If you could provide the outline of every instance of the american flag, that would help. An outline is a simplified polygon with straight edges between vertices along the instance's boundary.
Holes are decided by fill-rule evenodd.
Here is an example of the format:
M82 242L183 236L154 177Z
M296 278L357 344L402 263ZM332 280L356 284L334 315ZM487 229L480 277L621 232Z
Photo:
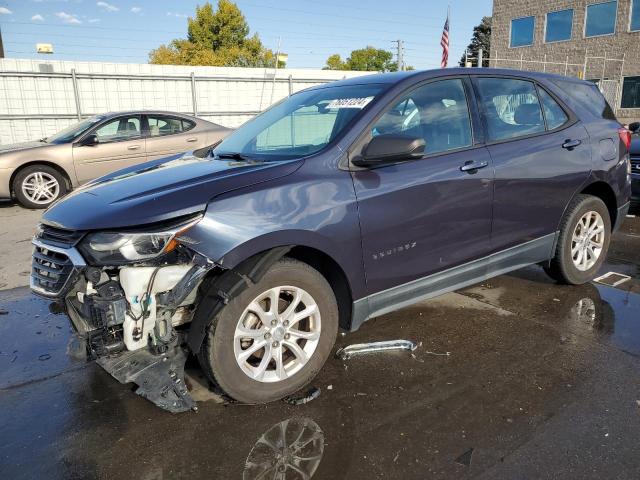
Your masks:
M443 49L441 63L441 68L446 68L448 63L449 43L449 14L448 12L444 27L440 44Z

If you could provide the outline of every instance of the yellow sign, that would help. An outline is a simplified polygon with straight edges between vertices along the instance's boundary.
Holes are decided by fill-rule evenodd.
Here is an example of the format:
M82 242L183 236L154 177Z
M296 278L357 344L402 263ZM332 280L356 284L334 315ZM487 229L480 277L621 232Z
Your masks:
M53 49L53 45L49 43L40 43L36 44L36 49L37 53L48 54L52 54L54 53Z

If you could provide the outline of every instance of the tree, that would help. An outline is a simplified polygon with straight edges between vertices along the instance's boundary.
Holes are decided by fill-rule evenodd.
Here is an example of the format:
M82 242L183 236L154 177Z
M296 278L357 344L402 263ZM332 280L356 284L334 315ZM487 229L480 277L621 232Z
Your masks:
M238 7L231 0L219 0L217 10L208 2L201 6L197 6L195 16L188 19L188 32L187 39L176 39L151 51L149 55L149 62L153 64L232 66L247 67L261 67L274 66L275 56L271 50L265 48L257 34L249 37L250 30L245 18Z
M339 54L334 54L329 56L326 62L325 70L346 70L344 62Z
M330 70L346 70L369 71L378 71L382 72L397 71L397 63L392 61L394 55L390 52L382 49L377 49L371 46L368 46L362 49L353 50L348 58L344 62L339 54L334 54L327 58L325 69Z
M467 50L472 57L477 58L478 52L481 47L483 50L483 56L489 57L490 52L491 32L491 17L483 17L480 24L474 27L473 34L471 41L467 47ZM464 53L459 63L460 66L465 66L465 56Z

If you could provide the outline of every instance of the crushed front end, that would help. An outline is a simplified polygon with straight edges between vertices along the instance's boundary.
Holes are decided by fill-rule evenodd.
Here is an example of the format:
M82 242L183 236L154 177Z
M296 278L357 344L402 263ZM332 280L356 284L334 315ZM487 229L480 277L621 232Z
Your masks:
M193 217L137 230L102 232L78 232L41 224L33 240L34 246L30 287L34 293L62 304L78 336L85 344L89 359L94 359L121 383L134 382L139 386L136 392L159 406L172 412L179 412L194 409L195 404L186 387L184 379L184 365L187 357L186 334L194 312L199 284L218 265L189 248L183 236L201 217Z

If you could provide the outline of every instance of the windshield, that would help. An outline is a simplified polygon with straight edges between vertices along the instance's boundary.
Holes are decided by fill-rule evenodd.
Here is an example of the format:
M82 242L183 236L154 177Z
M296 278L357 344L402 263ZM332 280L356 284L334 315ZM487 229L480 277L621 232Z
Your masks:
M106 117L101 116L93 116L78 123L74 124L59 132L58 133L44 139L47 143L61 144L70 142L88 130Z
M300 92L275 105L245 124L229 136L215 148L214 154L222 156L227 155L236 155L261 160L285 160L314 154L322 149L340 134L382 90L383 85L375 84L364 85L336 86Z

